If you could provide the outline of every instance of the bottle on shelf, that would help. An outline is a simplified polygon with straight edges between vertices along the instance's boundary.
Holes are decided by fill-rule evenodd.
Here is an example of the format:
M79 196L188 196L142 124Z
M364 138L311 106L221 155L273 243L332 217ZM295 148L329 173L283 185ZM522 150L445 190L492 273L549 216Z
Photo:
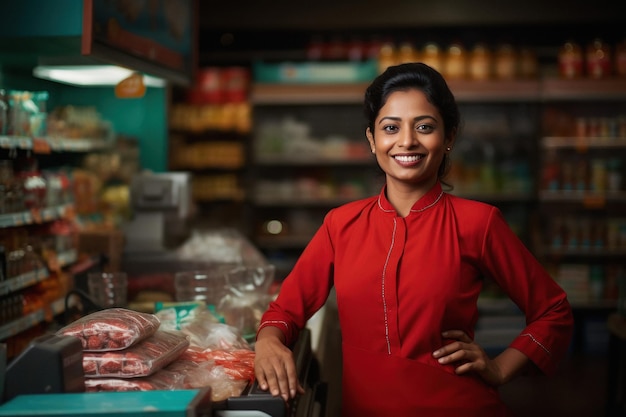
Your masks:
M616 45L614 55L614 65L615 75L619 77L626 77L626 38Z
M492 53L486 44L478 42L472 49L469 59L468 74L470 79L475 80L486 80L492 77Z
M494 77L497 79L506 79L508 80L517 78L517 72L518 54L511 44L507 43L500 44L496 51L494 59Z
M582 49L579 44L570 40L563 44L559 51L558 58L559 75L563 78L568 79L580 78L583 74L583 65L584 59Z
M397 59L398 64L415 62L419 61L419 55L412 42L408 40L405 40L398 46Z
M449 46L445 55L443 69L444 75L449 79L463 79L466 77L467 61L467 54L463 45L459 42L452 42Z
M441 72L443 65L443 59L440 47L436 42L430 41L424 45L421 55L421 61L425 64L430 66L436 70Z
M611 49L609 45L600 38L596 38L587 45L585 61L586 63L586 73L588 77L596 79L607 78L612 75Z
M381 73L383 72L390 66L396 65L397 61L397 55L396 48L392 40L388 39L381 44L378 55L378 72Z
M518 70L520 78L527 79L532 79L537 77L539 72L539 66L537 57L535 52L531 49L527 47L522 47L519 52L519 66Z

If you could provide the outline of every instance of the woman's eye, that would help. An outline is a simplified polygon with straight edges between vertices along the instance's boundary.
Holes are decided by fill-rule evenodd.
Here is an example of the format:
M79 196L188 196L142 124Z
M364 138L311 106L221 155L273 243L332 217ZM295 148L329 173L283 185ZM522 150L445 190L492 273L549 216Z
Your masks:
M386 132L391 133L397 131L397 127L393 125L386 125L388 126L384 126L383 129Z
M416 130L423 132L430 132L434 130L434 127L430 125L423 124L417 126Z

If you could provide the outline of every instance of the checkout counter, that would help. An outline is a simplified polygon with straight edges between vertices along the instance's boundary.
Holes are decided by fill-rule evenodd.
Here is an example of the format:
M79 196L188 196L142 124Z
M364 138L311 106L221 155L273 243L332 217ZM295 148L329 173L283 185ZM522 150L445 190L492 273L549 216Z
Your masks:
M198 389L113 392L84 392L82 361L76 359L82 351L81 343L73 337L45 336L36 340L5 369L1 377L5 386L3 402L0 406L0 416L24 417L29 416L45 417L60 416L124 416L133 417L145 415L175 417L297 417L324 416L325 399L327 394L327 386L319 381L319 367L312 353L310 330L304 329L293 350L300 381L306 392L287 403L279 397L274 397L265 391L261 391L254 383L250 384L241 395L218 402L211 402L210 387Z
M0 389L1 397L0 416L132 416L149 415L153 416L224 417L304 417L325 415L327 385L320 381L320 366L313 352L311 330L305 327L293 349L300 380L306 392L288 403L261 390L253 383L249 384L239 396L232 396L220 402L211 402L211 387L187 390L164 390L117 392L85 392L81 341L71 336L47 335L36 339L16 358L6 365L6 358L0 362ZM137 175L130 187L134 218L125 228L125 249L122 257L121 270L126 271L129 279L129 299L144 288L172 293L175 272L202 270L218 263L230 263L242 265L258 265L265 260L255 248L239 236L220 231L217 235L237 250L223 251L216 255L206 252L194 256L181 250L193 235L188 225L192 210L190 200L189 173L148 174ZM133 309L132 303L127 307Z

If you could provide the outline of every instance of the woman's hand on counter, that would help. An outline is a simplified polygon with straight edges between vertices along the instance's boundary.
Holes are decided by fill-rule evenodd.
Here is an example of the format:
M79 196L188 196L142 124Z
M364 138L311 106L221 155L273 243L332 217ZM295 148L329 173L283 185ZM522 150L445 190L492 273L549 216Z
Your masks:
M269 390L273 396L280 396L286 401L294 397L298 394L304 394L304 389L299 382L292 351L284 345L282 332L278 328L267 326L259 331L255 345L255 374L258 385L262 390Z

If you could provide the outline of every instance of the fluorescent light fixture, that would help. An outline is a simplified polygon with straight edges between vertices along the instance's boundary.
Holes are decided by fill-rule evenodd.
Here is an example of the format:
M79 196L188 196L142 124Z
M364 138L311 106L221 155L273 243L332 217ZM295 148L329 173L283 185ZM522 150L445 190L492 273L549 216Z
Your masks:
M39 65L32 70L35 77L66 84L77 86L115 86L121 81L130 76L134 71L121 67L113 65ZM149 87L163 88L168 83L163 79L144 74L144 84Z

